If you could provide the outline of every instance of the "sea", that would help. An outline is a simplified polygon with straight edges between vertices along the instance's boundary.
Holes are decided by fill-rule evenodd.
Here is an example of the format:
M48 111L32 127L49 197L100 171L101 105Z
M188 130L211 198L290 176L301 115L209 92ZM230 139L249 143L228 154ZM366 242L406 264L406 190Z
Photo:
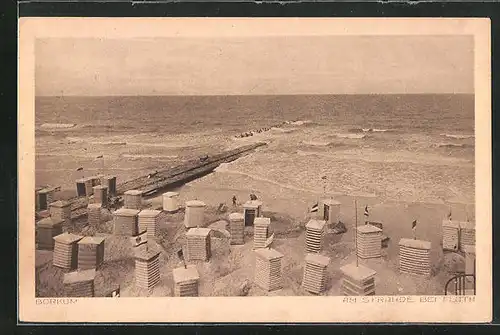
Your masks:
M374 196L382 199L418 202L474 204L474 95L460 94L412 94L408 95L274 95L252 96L146 96L108 97L37 97L35 102L36 142L36 181L38 185L54 184L72 187L80 166L87 172L115 173L127 179L207 153L211 153L256 141L265 141L269 145L253 154L221 167L217 172L243 176L285 187L306 190L326 189L337 194ZM44 128L44 124L75 124L70 128Z

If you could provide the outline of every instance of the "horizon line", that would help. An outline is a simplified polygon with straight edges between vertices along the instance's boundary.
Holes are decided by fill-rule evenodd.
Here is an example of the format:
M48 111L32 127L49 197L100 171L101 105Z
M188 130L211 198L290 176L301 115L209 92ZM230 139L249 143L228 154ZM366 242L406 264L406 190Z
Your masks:
M247 97L258 96L346 96L363 95L367 96L390 95L475 95L475 92L440 92L436 93L428 92L412 92L410 93L293 93L295 94L287 93L278 93L272 94L268 93L264 94L121 94L99 95L35 95L34 98L70 98L77 97L81 98L104 97L222 97L220 96L234 97L249 96Z

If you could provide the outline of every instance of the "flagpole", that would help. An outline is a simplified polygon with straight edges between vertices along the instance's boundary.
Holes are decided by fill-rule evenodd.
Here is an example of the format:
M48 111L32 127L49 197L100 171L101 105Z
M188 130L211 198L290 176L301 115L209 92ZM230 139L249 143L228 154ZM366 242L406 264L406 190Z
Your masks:
M321 179L323 183L323 199L318 199L318 205L317 216L322 217L324 220L324 202L326 198L326 185L325 176L322 176ZM321 213L319 207L321 202L323 204Z
M355 233L354 231L355 237L355 244L356 262L356 266L357 268L359 264L358 260L357 243L357 229L358 225L357 214L357 201L355 198Z
M326 200L326 178L322 178L323 180L323 196Z

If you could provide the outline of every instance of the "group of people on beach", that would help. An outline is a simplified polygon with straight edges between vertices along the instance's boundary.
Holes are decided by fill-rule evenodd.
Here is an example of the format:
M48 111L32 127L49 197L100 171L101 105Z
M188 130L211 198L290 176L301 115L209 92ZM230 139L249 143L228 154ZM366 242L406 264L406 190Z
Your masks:
M236 195L233 195L232 200L233 207L236 207L238 203L237 204L237 199ZM258 199L256 195L253 193L251 193L249 197L250 197L250 200L256 200Z
M284 121L280 124L278 124L268 127L263 127L256 130L253 130L236 135L234 136L237 138L243 138L252 136L255 134L262 133L270 130L273 128L279 128L283 126L284 125L292 123L293 122L288 121Z
M267 131L268 131L272 128L270 127L264 127L257 130L247 132L243 133L240 134L235 136L237 138L241 138L253 136L256 133L261 133Z

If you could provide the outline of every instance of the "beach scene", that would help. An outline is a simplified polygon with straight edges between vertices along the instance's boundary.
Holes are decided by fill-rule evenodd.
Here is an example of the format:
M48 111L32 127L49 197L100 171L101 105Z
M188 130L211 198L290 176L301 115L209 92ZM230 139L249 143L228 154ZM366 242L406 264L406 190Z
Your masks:
M141 297L162 296L445 295L473 295L475 291L474 245L475 223L475 144L471 41L464 37L407 37L333 37L335 48L323 38L311 38L306 62L301 38L194 40L178 39L169 44L154 39L137 41L45 40L38 44L35 110L35 171L37 208L36 293L38 297L99 296ZM131 232L120 230L123 210L134 210ZM96 245L91 264L84 267L86 239ZM72 58L64 61L52 53L64 47ZM151 50L162 50L167 56L157 58ZM105 175L116 178L115 192ZM133 190L140 194L134 199L125 192ZM109 59L104 56L111 48L116 51ZM350 45L344 56L339 45ZM90 283L92 290L79 287Z

